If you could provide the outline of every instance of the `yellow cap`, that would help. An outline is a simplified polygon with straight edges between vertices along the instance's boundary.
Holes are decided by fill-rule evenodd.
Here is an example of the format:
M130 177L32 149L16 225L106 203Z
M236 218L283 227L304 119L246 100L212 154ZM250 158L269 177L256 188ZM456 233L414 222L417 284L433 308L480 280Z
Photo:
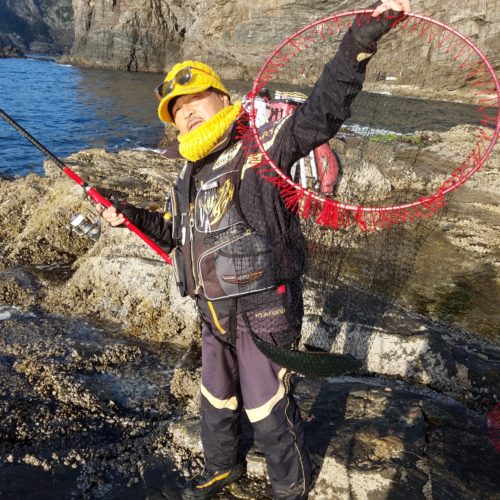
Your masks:
M223 84L218 74L209 66L201 62L188 60L177 64L172 68L166 76L164 82L172 81L179 72L190 66L192 75L191 79L186 84L175 83L171 92L162 99L158 107L158 115L161 120L168 123L175 123L171 115L169 109L169 103L178 96L199 93L211 88L218 90L229 96L229 93Z

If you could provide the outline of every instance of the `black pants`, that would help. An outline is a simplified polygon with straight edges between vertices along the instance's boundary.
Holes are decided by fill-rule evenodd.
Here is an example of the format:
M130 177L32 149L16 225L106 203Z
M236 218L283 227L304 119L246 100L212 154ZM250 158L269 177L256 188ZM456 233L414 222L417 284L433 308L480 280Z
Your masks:
M231 344L229 337L229 319L221 320L215 316L205 318L202 334L202 440L207 470L212 471L230 469L236 463L240 431L240 416L243 408L253 426L256 446L265 454L269 474L275 498L297 500L306 498L310 486L311 466L304 444L303 424L289 384L289 374L286 369L274 363L261 353L255 345L250 334L248 322L244 321L242 314L238 314L235 324L236 328L235 345Z

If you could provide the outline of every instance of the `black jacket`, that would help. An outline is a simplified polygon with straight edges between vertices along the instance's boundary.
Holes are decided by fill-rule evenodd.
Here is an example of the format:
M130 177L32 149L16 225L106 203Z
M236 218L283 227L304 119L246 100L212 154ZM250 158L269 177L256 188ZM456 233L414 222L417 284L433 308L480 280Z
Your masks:
M133 208L122 210L127 217L157 243L175 254L177 280L182 294L212 299L225 298L222 280L237 280L242 294L249 293L296 280L304 272L306 259L305 246L297 218L285 207L278 190L271 182L263 179L252 166L252 153L239 148L233 133L222 149L195 163L187 163L174 187L173 205L177 205L177 216L173 223L161 214ZM287 175L295 162L335 135L350 114L350 105L361 89L368 59L366 52L375 53L375 42L393 22L386 20L370 24L371 33L356 24L346 33L333 60L326 64L308 99L296 109L292 115L279 122L265 126L260 130L262 140L271 158ZM222 229L217 225L208 231L199 230L193 209L203 187L212 181L219 170L231 178L233 193L232 203L227 206L226 222ZM217 263L214 259L205 261L207 278L198 275L205 272L200 266L200 257L210 252L210 246L217 248L242 235L246 231L257 239L247 247L257 255L268 252L272 255L257 262L254 268L233 262L231 274L227 261L217 273L208 270ZM266 275L259 277L261 284L241 285L251 274L254 278L267 265ZM221 192L223 185L214 185L215 192ZM232 248L232 255L238 255L239 248ZM213 296L217 287L219 296ZM205 205L199 203L200 210ZM211 293L206 293L210 285ZM228 182L224 177L224 186Z

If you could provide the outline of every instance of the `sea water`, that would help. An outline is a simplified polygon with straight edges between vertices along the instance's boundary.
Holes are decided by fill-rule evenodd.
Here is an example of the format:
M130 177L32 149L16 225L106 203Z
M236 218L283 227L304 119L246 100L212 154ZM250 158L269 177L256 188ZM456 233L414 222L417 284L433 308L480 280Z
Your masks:
M157 100L152 90L162 81L163 75L157 74L82 68L59 64L53 60L34 57L25 59L0 59L0 107L54 154L61 158L86 148L103 148L111 152L131 148L156 148L164 133L164 126L157 116ZM356 117L346 122L346 129L364 135L368 126L373 134L401 133L410 135L416 130L444 131L461 123L479 124L480 117L476 107L464 104L405 98L387 95L362 93L356 100ZM0 119L0 176L24 176L31 172L43 174L43 155L4 121ZM252 81L228 81L228 87L240 97L251 89ZM372 127L373 113L377 116L377 130ZM311 88L290 88L309 93Z
M52 60L36 58L21 59L0 59L0 108L9 115L55 155L61 158L83 149L96 147L114 151L126 148L155 148L163 135L164 127L156 114L157 101L152 90L162 81L162 75L156 74L123 72L107 70L85 69L59 64ZM0 176L23 176L32 172L43 174L43 154L29 143L4 121L0 119Z

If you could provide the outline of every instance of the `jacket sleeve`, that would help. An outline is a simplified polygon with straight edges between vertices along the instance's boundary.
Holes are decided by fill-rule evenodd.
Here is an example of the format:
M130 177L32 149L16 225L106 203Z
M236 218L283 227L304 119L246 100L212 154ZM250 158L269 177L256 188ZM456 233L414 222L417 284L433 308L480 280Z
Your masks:
M121 202L114 203L116 209L122 213L147 236L168 253L173 249L174 245L172 238L172 224L166 219L162 213L158 212L153 212L146 209L139 208L127 203Z
M351 104L361 90L364 81L368 60L376 50L376 41L396 23L400 20L403 14L395 14L390 11L392 15L386 14L379 20L372 20L367 17L358 16L357 20L343 37L335 57L325 65L321 75L314 86L311 95L303 104L299 105L293 114L285 119L268 151L270 156L287 175L294 162L305 156L314 148L326 142L338 132L344 121L351 116Z

